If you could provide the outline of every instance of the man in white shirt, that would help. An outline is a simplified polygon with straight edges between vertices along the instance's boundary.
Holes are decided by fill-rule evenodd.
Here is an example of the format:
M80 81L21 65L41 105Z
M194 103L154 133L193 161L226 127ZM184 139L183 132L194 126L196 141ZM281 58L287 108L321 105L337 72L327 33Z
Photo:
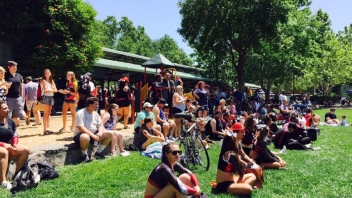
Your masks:
M95 154L95 159L104 159L105 157L103 151L110 142L112 138L112 133L105 130L100 116L96 111L99 106L99 99L95 97L89 97L86 102L86 107L78 111L76 115L76 126L74 130L74 135L73 139L78 145L79 143L82 153L82 159L85 163L90 161L88 154L88 150L89 144L95 141L99 142L100 144L96 153Z

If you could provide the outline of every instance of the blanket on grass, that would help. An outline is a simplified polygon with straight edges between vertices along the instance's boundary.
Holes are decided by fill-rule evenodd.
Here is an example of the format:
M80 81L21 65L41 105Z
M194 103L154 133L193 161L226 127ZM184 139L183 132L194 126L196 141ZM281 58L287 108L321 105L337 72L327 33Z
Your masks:
M152 144L147 147L146 150L141 152L141 155L146 156L151 158L160 159L161 159L162 155L162 143L160 142L156 142Z

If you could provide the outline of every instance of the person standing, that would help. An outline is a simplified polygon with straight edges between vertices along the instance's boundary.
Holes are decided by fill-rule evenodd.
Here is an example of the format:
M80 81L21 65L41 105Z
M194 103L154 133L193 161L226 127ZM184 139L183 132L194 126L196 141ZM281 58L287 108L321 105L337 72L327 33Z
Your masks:
M16 126L19 126L19 118L22 112L23 112L22 99L22 94L23 87L22 89L23 83L22 85L23 79L21 75L22 74L17 73L17 63L13 61L8 61L7 65L8 67L9 72L6 72L5 77L5 79L10 85L11 83L11 87L9 87L8 92L6 96L6 100L9 108L9 115L16 124Z
M117 90L115 95L116 99L116 102L119 107L118 115L122 116L123 118L123 122L124 126L123 129L127 129L129 127L127 126L129 117L130 109L131 94L130 90L128 86L129 79L126 77L119 79L119 85L118 90Z
M100 85L99 85L97 86L96 87L96 91L97 95L96 96L99 100L99 106L98 111L97 111L100 116L101 113L101 108L105 109L105 106L103 97L104 95L103 96L103 91Z
M92 77L93 77L92 73L88 72L86 74L89 78L89 83L91 90L91 96L95 97L97 95L96 88L93 81L92 82Z
M166 103L169 104L171 105L164 108L165 115L167 120L169 119L169 109L172 108L172 103L173 95L175 88L174 83L171 79L171 75L170 71L166 71L164 75L164 79L162 81L161 85L163 88L161 92L161 98L166 100Z
M65 90L59 90L60 93L65 95L64 101L62 109L62 115L63 127L58 131L61 132L62 132L66 130L66 122L67 112L70 108L72 120L71 128L70 130L72 131L75 125L76 107L77 96L78 94L77 89L78 85L74 72L70 71L68 71L66 77L67 81Z
M52 107L54 104L54 93L58 92L57 91L57 90L54 80L53 80L51 71L49 69L45 69L44 72L44 74L41 82L41 86L43 89L44 94L43 95L42 101L44 112L43 120L44 130L44 135L48 135L53 133L52 131L48 130L47 129L50 123L50 115L52 108Z
M6 102L6 96L8 92L9 87L10 89L11 84L7 83L5 79L5 74L6 72L4 68L0 66L0 101L5 102Z
M26 114L27 114L26 124L29 125L30 123L30 114L31 110L33 110L33 114L35 118L36 124L36 125L40 125L41 121L40 120L41 115L37 104L37 99L38 83L33 82L31 77L29 76L27 77L26 77L25 92L25 102L27 110Z

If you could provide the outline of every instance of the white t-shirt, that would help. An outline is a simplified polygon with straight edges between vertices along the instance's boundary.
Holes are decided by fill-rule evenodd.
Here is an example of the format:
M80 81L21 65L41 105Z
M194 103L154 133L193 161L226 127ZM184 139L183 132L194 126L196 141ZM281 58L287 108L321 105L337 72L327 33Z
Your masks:
M93 82L91 80L89 83L91 90L91 91L95 90L95 86Z
M98 130L99 127L102 126L102 122L101 118L97 112L95 110L91 115L85 108L80 110L79 110L76 115L76 126L74 130L74 136L75 136L82 131L79 131L77 127L78 126L83 126L91 132L94 133Z

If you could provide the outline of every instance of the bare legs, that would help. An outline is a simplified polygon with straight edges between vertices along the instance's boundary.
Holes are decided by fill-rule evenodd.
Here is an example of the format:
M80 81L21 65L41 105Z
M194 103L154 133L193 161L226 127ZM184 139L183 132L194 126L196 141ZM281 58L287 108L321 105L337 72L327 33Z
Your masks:
M65 102L63 103L62 116L63 128L59 131L67 129L66 128L67 114L68 109L70 109L71 113L71 114L72 119L71 130L73 129L75 125L75 121L76 111L75 103L69 103Z

